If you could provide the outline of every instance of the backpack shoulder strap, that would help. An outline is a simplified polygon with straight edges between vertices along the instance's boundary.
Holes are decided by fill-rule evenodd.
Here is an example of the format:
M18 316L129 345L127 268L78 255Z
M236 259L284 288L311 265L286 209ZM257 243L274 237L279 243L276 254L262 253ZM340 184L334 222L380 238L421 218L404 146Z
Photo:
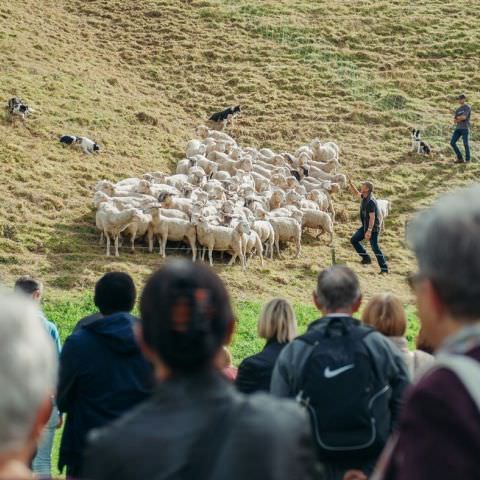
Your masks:
M480 412L480 363L473 359L464 355L442 354L438 355L434 366L440 368L445 368L453 372L462 383Z

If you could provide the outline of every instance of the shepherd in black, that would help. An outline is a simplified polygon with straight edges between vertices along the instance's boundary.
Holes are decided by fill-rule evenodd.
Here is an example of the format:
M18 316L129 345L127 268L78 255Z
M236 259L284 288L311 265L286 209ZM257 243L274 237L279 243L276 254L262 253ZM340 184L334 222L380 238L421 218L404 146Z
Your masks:
M360 213L360 218L362 225L352 237L351 242L353 246L362 259L361 262L363 265L372 264L371 258L361 243L364 239L368 240L380 266L380 274L387 274L389 270L384 256L378 245L378 240L380 232L380 222L377 202L373 195L374 187L372 183L368 181L362 183L360 192L349 179L349 184L352 194L357 197L361 198Z
M337 265L329 268L318 274L317 288L313 295L315 305L326 316L310 324L307 332L284 347L276 363L272 377L271 393L278 396L296 398L310 414L318 455L326 469L326 480L342 480L347 471L354 469L370 474L392 430L400 412L403 394L408 384L408 373L400 352L387 338L352 317L360 307L362 298L358 279L353 271L346 267Z

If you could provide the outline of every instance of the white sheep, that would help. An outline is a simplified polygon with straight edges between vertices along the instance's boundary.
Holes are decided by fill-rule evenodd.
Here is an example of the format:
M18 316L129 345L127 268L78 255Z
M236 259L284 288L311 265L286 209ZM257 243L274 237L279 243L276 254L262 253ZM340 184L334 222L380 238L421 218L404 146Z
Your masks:
M201 155L205 154L206 150L206 145L204 144L199 140L193 139L195 140L191 140L187 143L186 150L186 157L189 158L199 154Z
M181 160L177 163L176 170L176 174L188 174L190 168L197 165L197 160L194 158L186 158Z
M322 233L325 232L329 234L330 242L330 245L333 241L333 223L331 218L329 214L325 212L319 210L313 209L302 209L303 216L302 221L302 227L316 230L320 231L316 238L319 238Z
M131 252L134 253L135 251L135 239L143 237L146 234L151 231L149 228L151 224L152 220L152 215L145 213L139 212L132 221L122 233L123 235L130 236L131 248Z
M225 142L226 144L230 144L235 146L237 145L235 141L232 137L225 133L214 130L209 129L206 125L201 125L196 128L196 133L201 139L212 138L217 141Z
M270 259L273 259L273 252L275 240L275 233L272 225L269 221L263 220L257 220L252 224L252 229L257 233L259 237L261 242L265 245L265 256L269 256L267 255L270 254Z
M320 161L325 162L334 159L338 159L338 154L336 149L330 145L322 144L319 139L314 139L310 145L313 154L312 159L316 161Z
M262 266L264 265L263 254L263 246L260 237L255 230L251 230L248 236L245 251L247 266L249 261L252 257L254 251L260 257L261 265Z
M388 216L391 210L391 201L383 199L377 199L376 201L378 206L379 226L380 230L385 230L385 220Z
M245 253L246 243L247 239L246 236L249 232L249 225L245 222L240 222L236 228L212 225L206 221L203 217L199 216L192 217L192 223L196 226L198 243L208 251L209 260L210 266L213 266L213 250L220 251L227 251L232 253L231 265L237 257L240 257L242 268L246 269ZM203 260L205 249L202 256Z
M302 229L300 223L292 217L271 217L269 220L273 228L275 235L275 246L277 250L277 255L281 258L279 243L282 242L294 242L296 247L295 259L299 257L301 253L301 241Z
M152 220L150 224L149 241L149 251L153 252L153 238L156 234L158 238L159 248L159 253L164 259L166 255L166 245L168 240L175 241L184 241L189 245L192 251L192 261L195 261L197 252L196 247L196 230L190 221L177 218L171 218L161 215L159 207L152 209Z
M193 202L191 199L176 197L170 194L166 194L159 196L158 200L163 208L168 209L172 208L175 209L180 210L190 216L191 216L192 212L192 208Z
M101 232L101 241L103 236L105 237L107 245L106 250L106 255L110 257L110 239L113 238L115 249L115 257L119 256L118 248L119 236L132 222L140 218L139 215L140 213L137 209L133 208L121 211L109 204L102 204L96 214L96 226Z

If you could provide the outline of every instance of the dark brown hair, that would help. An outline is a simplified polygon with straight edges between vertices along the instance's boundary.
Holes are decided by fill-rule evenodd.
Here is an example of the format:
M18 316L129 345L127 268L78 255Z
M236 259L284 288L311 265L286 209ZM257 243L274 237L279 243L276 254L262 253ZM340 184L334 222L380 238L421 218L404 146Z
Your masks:
M177 260L168 263L150 277L146 284L141 297L140 308L144 342L154 350L162 361L173 370L186 371L198 370L210 365L216 354L225 341L234 318L228 293L222 281L210 268L184 260Z

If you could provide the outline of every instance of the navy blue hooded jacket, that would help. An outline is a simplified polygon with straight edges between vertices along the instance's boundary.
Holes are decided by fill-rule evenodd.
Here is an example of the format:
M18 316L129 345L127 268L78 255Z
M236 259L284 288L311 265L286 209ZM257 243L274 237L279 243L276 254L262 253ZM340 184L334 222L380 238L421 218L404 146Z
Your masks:
M87 436L92 429L104 426L119 417L128 410L149 397L153 387L153 370L144 358L135 340L133 329L135 318L127 313L117 313L112 315L100 318L74 331L66 341L60 357L60 375L57 396L57 403L60 411L67 414L60 450L59 469L67 466L70 473L80 473L82 466L83 452Z

